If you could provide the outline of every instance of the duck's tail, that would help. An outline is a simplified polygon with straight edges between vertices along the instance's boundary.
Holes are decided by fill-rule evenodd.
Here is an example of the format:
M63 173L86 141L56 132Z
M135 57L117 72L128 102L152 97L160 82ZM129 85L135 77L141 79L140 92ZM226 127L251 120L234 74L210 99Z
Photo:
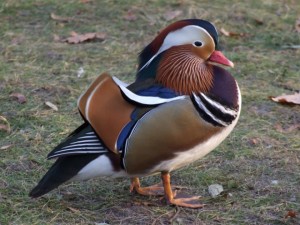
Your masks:
M85 180L100 176L111 176L115 177L126 176L125 172L121 167L120 161L121 159L120 155L110 151L103 144L89 124L85 123L74 131L70 136L59 145L48 155L48 159L58 158L56 161L43 177L38 184L29 194L30 197L37 198L49 192L63 183L69 180Z

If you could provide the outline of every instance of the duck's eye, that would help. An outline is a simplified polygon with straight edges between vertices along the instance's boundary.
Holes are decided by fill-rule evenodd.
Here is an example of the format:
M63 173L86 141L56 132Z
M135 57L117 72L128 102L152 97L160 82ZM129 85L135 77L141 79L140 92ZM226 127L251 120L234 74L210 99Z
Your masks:
M201 47L203 45L202 42L198 41L195 41L194 44L196 47Z

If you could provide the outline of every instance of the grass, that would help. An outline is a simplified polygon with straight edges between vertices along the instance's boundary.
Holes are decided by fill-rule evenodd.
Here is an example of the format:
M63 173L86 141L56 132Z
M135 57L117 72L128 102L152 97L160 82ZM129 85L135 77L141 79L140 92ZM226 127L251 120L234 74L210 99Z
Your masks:
M300 37L293 26L300 13L300 4L293 0L271 1L254 0L246 2L221 0L217 1L176 0L148 1L92 1L83 4L78 0L73 0L63 4L57 0L31 0L25 1L7 0L0 3L0 115L7 120L11 128L10 132L0 130L0 147L12 145L8 148L1 149L0 172L0 224L95 224L103 222L111 224L278 224L297 224L300 220L300 148L299 129L288 129L300 123L300 106L288 107L269 101L268 96L274 96L299 90L300 50L281 48L287 45L299 45ZM27 196L29 191L45 172L52 162L45 161L46 154L67 135L81 123L76 106L76 101L81 92L102 72L107 71L125 81L134 81L137 53L155 36L157 32L171 22L164 19L164 12L181 9L182 15L175 19L198 17L214 22L218 29L222 27L229 31L248 34L239 38L220 36L224 53L235 62L236 68L231 71L238 81L243 95L243 107L239 123L230 137L208 156L195 163L172 174L173 183L188 186L190 192L202 195L202 202L208 205L204 209L194 210L167 206L158 199L128 194L129 181L124 179L117 180L99 179L83 183L67 184L37 200L32 200ZM53 34L66 37L72 30L79 33L90 32L104 32L108 34L105 41L72 45L53 41ZM225 191L224 195L213 200L209 195L207 189L209 184L223 184ZM26 104L20 104L8 96L17 92L22 93L27 99ZM59 16L75 18L68 22L53 21L50 17L51 12ZM143 178L143 184L152 184L159 181L159 176ZM123 18L130 9L138 17L133 22ZM46 106L46 100L58 105L59 110L56 112ZM285 217L289 211L296 211L296 218ZM86 72L78 79L77 72L81 66ZM0 119L0 124L8 124Z

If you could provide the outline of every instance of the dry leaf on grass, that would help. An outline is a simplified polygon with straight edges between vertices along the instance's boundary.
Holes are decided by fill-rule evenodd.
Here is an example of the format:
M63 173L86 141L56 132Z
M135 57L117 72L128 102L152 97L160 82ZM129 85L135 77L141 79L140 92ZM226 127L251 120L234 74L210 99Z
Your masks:
M221 32L224 36L231 37L244 37L248 35L244 33L240 33L232 32L226 30L222 27L220 30L220 34Z
M21 44L24 40L24 37L16 37L12 39L11 42L12 45L17 45Z
M163 16L166 21L169 21L174 19L179 16L183 13L181 10L175 10L173 11L167 11L166 14L165 12Z
M83 34L79 34L73 31L69 34L72 36L62 40L64 42L66 42L72 44L76 44L88 41L96 40L101 41L105 40L106 36L106 33L101 32L87 33Z
M291 210L290 212L289 210L285 216L285 218L292 217L290 218L295 218L296 216L296 212Z
M79 213L80 211L81 210L68 206L67 205L67 209L75 213Z
M14 98L13 99L18 101L18 103L22 104L26 102L26 99L24 95L20 93L14 93L10 94L10 97Z
M0 126L0 131L4 131L5 132L10 133L11 130L10 125L7 119L4 117L0 115L0 121L4 121L2 122L7 123L5 124L1 123Z
M10 125L8 121L4 116L0 116L0 121L4 121L2 122L7 123L5 124L1 123L0 126L0 130L4 130L5 131L10 132Z
M74 20L74 18L69 17L65 17L59 16L53 13L50 14L51 19L56 20L54 21L64 22L68 22Z
M138 18L137 17L134 13L133 10L128 10L127 12L123 17L125 20L130 21L134 21Z
M46 105L55 111L58 111L58 107L54 104L48 101L44 103L46 104Z
M0 124L0 132L1 130L9 133L10 131L10 127L9 126L4 124Z
M295 28L298 33L300 33L300 17L296 20L295 24Z
M0 147L0 150L5 150L11 147L13 145L11 144L7 145L5 145Z
M251 138L249 141L249 143L253 146L254 146L260 143L262 141L258 138Z
M254 20L257 25L263 25L264 24L263 20L256 18Z
M300 124L293 124L286 127L283 127L281 124L277 123L279 124L275 124L274 127L276 130L277 131L283 133L288 133L292 132L296 130L300 130Z
M53 34L53 40L56 41L60 41L61 39L57 34Z
M283 95L275 97L270 96L269 98L275 102L277 102L283 104L294 104L299 105L300 103L300 93L293 93L295 94L287 95L283 94Z

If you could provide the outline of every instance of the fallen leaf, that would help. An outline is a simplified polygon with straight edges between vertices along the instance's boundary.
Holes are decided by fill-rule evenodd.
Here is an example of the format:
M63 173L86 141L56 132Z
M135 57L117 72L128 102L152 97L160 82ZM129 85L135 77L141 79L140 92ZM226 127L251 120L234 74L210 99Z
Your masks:
M10 94L10 96L11 97L16 100L18 101L18 103L22 104L26 102L26 99L24 95L20 93L14 93Z
M263 25L264 24L263 20L262 20L255 18L254 20L257 25Z
M53 34L53 37L54 41L60 41L61 39L57 34Z
M69 34L72 36L62 40L64 42L66 42L72 44L76 44L88 41L94 40L98 40L102 41L105 40L106 36L106 33L99 32L93 33L91 33L79 34L73 31Z
M65 17L59 16L53 13L50 14L51 19L56 20L54 21L64 22L68 22L74 20L74 18L69 17Z
M79 213L81 211L72 207L69 206L66 208L75 213Z
M281 124L277 123L279 124L275 124L274 126L276 130L277 131L283 133L289 133L295 130L300 130L300 124L294 124L290 125L287 127L283 128Z
M280 125L282 124L275 124L274 126L276 130L277 131L283 133L284 133L284 130L282 126Z
M169 21L174 19L179 16L183 13L181 10L175 10L173 11L167 11L166 14L165 12L163 16L166 21Z
M55 111L58 111L58 107L54 104L48 101L44 103L46 104L46 105Z
M123 17L124 19L129 21L133 21L137 19L137 17L134 13L133 10L128 10L127 12Z
M12 39L11 42L12 45L17 45L21 44L24 40L24 38L22 37L16 37Z
M300 33L300 17L296 20L295 24L295 28L298 33Z
M258 144L260 141L260 139L258 138L251 138L249 141L252 146L253 144L253 146Z
M10 131L10 127L9 126L4 124L0 124L0 130L4 131L9 133Z
M71 31L70 34L72 36L78 36L78 33L74 31Z
M6 122L8 124L9 124L8 120L3 116L0 115L0 120Z
M5 150L11 147L13 145L11 144L9 145L5 145L0 147L0 150Z
M285 129L287 133L291 132L295 130L300 130L300 124L295 124L290 126L286 129Z
M222 27L220 30L220 34L221 32L224 36L231 37L244 37L248 35L246 33L242 33L230 32L225 29Z
M283 94L280 96L274 97L270 96L269 98L275 102L277 102L283 104L294 104L299 105L300 103L300 93L293 93L295 94L287 95Z
M95 38L100 39L103 41L104 39L105 41L106 35L107 37L106 33L102 32L98 32L96 33L95 34Z
M220 30L221 33L226 36L230 36L230 33L222 27Z
M292 217L290 218L295 218L296 216L296 212L291 210L290 212L289 210L285 216L285 218Z

